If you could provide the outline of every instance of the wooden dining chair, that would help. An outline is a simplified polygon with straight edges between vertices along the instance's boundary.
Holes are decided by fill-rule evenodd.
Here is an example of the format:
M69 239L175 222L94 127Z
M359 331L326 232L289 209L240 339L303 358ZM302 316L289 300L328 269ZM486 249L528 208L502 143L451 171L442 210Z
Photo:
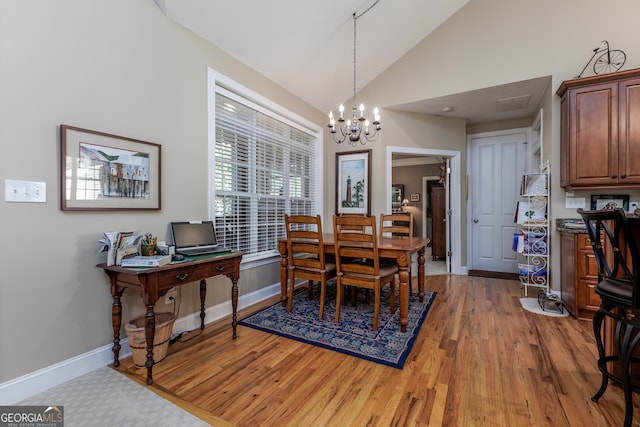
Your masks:
M380 236L397 237L403 237L408 238L413 236L413 214L410 212L395 212L391 214L380 214ZM409 293L412 294L411 261L409 264ZM383 259L383 262L395 262L395 260Z
M410 212L396 212L389 214L380 214L380 236L399 237L413 237L413 214Z
M602 375L601 386L591 400L597 402L604 393L610 380L622 386L625 398L625 414L624 427L631 426L633 419L633 406L632 392L640 390L632 384L630 368L632 363L637 365L640 361L633 353L640 339L640 319L638 315L640 308L640 258L637 241L638 237L622 209L585 211L577 209L585 223L598 268L598 283L593 290L601 298L601 303L593 318L593 326L598 352L598 367ZM613 336L612 354L607 354L604 347L602 327L605 318L611 319L615 325ZM619 370L611 369L611 362L619 363Z
M391 313L395 312L395 285L394 278L398 268L396 264L381 264L378 252L378 237L376 227L376 218L372 216L352 217L339 217L333 214L333 221L337 276L336 323L340 321L340 309L344 299L344 290L345 286L368 289L372 289L374 293L374 313L373 330L377 330L380 304L380 291L382 286L389 284L391 289L390 296ZM360 233L355 233L349 229L360 226L364 231Z
M344 231L359 232L363 232L365 231L363 227L359 225L347 225L345 224L342 229ZM363 214L341 213L339 216L342 217L365 217L368 215L364 214Z
M361 233L365 231L361 225L347 225L345 224L342 228L343 231L348 232ZM357 293L357 289L353 288L350 288L351 302L352 306L356 307ZM366 214L344 213L340 213L339 216L342 217L366 217ZM368 303L369 299L369 293L367 290L366 297Z
M320 288L319 319L323 319L326 294L326 285L328 280L336 276L336 266L334 262L325 259L322 225L320 215L313 216L299 215L290 216L285 214L289 276L288 297L288 312L292 311L293 296L296 278L308 280L308 290L310 299L313 294L313 282L319 282Z

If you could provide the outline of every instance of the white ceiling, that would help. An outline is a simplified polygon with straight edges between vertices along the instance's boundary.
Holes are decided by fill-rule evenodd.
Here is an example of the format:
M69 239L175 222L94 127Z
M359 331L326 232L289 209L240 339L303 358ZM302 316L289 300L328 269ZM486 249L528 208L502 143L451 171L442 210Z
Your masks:
M375 0L250 0L154 0L168 18L183 26L267 77L322 111L334 109L353 95L353 12L359 15L377 1ZM470 0L379 0L377 4L357 20L357 90L365 86ZM469 123L531 116L547 84L549 79L536 79L529 81L395 106L385 106L399 110L466 118ZM526 108L497 113L496 100L531 95ZM453 111L442 113L445 106L454 107ZM516 104L513 100L506 103L507 108Z

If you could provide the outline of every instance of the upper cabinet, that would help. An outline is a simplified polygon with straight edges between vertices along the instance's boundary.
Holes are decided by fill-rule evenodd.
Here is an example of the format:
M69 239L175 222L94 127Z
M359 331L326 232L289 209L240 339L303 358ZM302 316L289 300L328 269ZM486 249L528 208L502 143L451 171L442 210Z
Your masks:
M560 86L556 93L561 97L561 167L560 186L570 189L600 189L637 187L640 183L640 103L640 68L627 71L565 81Z

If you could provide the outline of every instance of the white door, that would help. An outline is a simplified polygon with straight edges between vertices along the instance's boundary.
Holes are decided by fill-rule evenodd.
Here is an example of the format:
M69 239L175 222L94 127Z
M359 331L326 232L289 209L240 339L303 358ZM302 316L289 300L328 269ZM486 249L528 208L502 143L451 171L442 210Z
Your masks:
M446 240L446 270L449 274L451 271L451 258L452 253L451 248L451 228L452 220L450 198L450 180L451 168L450 159L446 159L445 189L445 220L446 224L445 228Z
M518 130L511 133L504 133L482 136L472 136L470 144L470 157L471 167L470 174L471 228L472 250L472 269L498 272L517 273L518 256L512 249L513 236L517 229L514 219L515 208L519 195L519 188L521 177L526 167L526 141L527 131Z

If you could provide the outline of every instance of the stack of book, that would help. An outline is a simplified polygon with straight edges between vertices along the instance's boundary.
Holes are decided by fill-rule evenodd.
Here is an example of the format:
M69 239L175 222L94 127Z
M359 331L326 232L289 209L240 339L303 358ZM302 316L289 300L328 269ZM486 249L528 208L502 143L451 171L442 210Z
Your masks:
M122 232L107 232L103 233L103 238L99 240L101 245L100 252L107 252L107 266L120 265L123 259L129 256L138 254L139 249L139 245L142 238L143 237L140 231L126 231Z
M121 266L124 267L159 267L168 264L171 260L171 255L155 255L151 256L135 256L129 257L122 259Z
M543 233L528 231L524 231L519 233L514 234L513 248L514 252L521 253L527 255L547 255L547 236Z

